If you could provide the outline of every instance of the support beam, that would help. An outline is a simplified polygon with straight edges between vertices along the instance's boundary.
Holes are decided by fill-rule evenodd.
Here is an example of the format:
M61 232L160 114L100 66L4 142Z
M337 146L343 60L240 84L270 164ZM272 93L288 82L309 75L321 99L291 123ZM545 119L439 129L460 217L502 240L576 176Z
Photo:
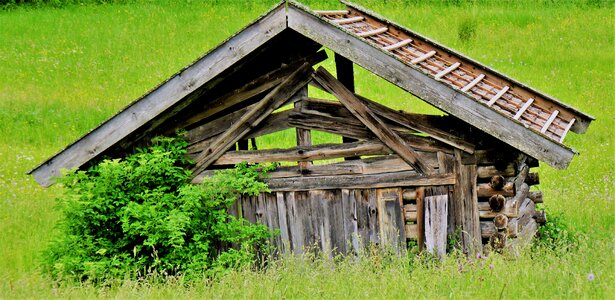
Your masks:
M309 82L312 71L311 65L306 62L301 67L265 96L253 109L249 111L223 134L218 138L204 151L195 159L196 164L193 170L194 174L198 174L218 159L229 146L242 138L274 111L289 99L293 95L302 88Z
M319 67L314 77L316 81L328 90L350 111L384 143L388 147L396 153L418 172L422 174L428 174L434 172L431 168L420 161L418 155L406 144L404 140L387 126L367 107L363 101L354 96L354 94L346 88L327 71L323 67Z
M334 56L336 68L337 77L340 82L349 90L353 92L355 91L354 68L353 62L340 55L336 53ZM350 137L342 136L342 142L347 143L355 142L358 140ZM345 160L356 160L361 158L354 156L352 157L345 158Z

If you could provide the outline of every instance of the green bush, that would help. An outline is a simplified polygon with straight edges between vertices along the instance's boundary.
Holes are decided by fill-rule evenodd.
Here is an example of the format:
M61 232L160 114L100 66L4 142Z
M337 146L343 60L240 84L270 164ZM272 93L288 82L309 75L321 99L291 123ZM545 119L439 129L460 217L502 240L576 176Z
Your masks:
M571 250L575 250L579 245L581 235L567 224L562 216L558 214L550 214L547 222L541 226L538 227L537 237L534 243L534 247L539 247L550 251L563 252L567 252Z
M106 279L155 275L198 277L223 269L244 266L254 261L256 250L272 235L265 226L249 224L243 219L238 219L226 213L239 194L255 195L268 190L266 185L258 180L260 174L256 166L241 164L234 169L221 171L200 185L190 184L191 172L187 170L191 162L185 158L187 143L179 138L155 138L152 146L124 159L105 160L86 171L71 172L58 180L67 189L58 200L58 207L63 216L59 226L60 234L53 241L44 255L44 270L57 279L72 279L99 282Z

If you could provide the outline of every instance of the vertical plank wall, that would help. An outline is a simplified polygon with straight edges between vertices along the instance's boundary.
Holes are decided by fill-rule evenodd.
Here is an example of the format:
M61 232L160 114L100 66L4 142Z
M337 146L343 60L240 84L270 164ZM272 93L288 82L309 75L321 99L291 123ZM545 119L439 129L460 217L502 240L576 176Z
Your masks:
M387 188L385 189L348 189L263 193L257 197L241 196L235 209L251 222L264 224L272 229L279 229L281 233L270 241L283 252L291 251L302 254L306 249L320 249L332 254L356 252L370 244L383 244L388 245L399 251L405 243L404 220L401 188Z

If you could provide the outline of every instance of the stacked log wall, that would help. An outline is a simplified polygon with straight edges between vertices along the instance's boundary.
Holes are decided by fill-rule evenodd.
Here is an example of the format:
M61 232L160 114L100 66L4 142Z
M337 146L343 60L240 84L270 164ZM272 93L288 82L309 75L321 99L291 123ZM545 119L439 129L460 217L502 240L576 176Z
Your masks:
M484 244L493 250L500 251L505 248L519 246L527 244L535 234L540 224L546 222L546 216L543 210L536 210L536 204L543 201L542 193L538 191L530 191L530 187L540 184L538 173L532 172L532 168L538 167L538 162L532 158L520 153L513 156L503 157L497 155L498 149L491 150L480 150L478 162L479 166L477 189L478 193L481 234Z

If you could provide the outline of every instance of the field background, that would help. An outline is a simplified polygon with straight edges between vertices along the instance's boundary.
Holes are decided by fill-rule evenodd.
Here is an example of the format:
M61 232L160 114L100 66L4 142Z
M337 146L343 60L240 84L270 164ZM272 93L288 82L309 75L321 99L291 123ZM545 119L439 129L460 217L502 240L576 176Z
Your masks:
M132 1L127 3L52 5L10 7L0 10L0 298L104 297L133 298L197 297L216 298L256 297L261 298L361 298L376 297L413 298L495 298L615 298L615 210L613 204L615 181L615 79L615 12L612 1L440 1L421 5L416 1L355 1L364 6L562 100L598 118L584 135L569 134L565 142L580 152L567 170L559 171L546 166L539 168L546 210L552 215L561 215L572 229L583 234L579 250L563 253L526 251L517 256L492 256L481 262L450 259L437 265L405 259L390 259L376 255L362 261L344 260L336 264L322 258L286 258L263 272L246 271L234 272L218 280L183 286L178 283L137 282L128 280L100 289L86 284L75 286L50 281L38 272L38 257L53 234L58 215L53 211L54 199L61 191L60 187L40 188L26 172L213 47L272 6L276 1L221 1L166 2ZM425 112L433 109L362 69L357 68L357 91L380 102L409 111ZM342 7L336 1L304 1L313 9L333 9ZM283 134L266 140L270 144L282 142ZM325 62L326 67L333 71L333 63Z

